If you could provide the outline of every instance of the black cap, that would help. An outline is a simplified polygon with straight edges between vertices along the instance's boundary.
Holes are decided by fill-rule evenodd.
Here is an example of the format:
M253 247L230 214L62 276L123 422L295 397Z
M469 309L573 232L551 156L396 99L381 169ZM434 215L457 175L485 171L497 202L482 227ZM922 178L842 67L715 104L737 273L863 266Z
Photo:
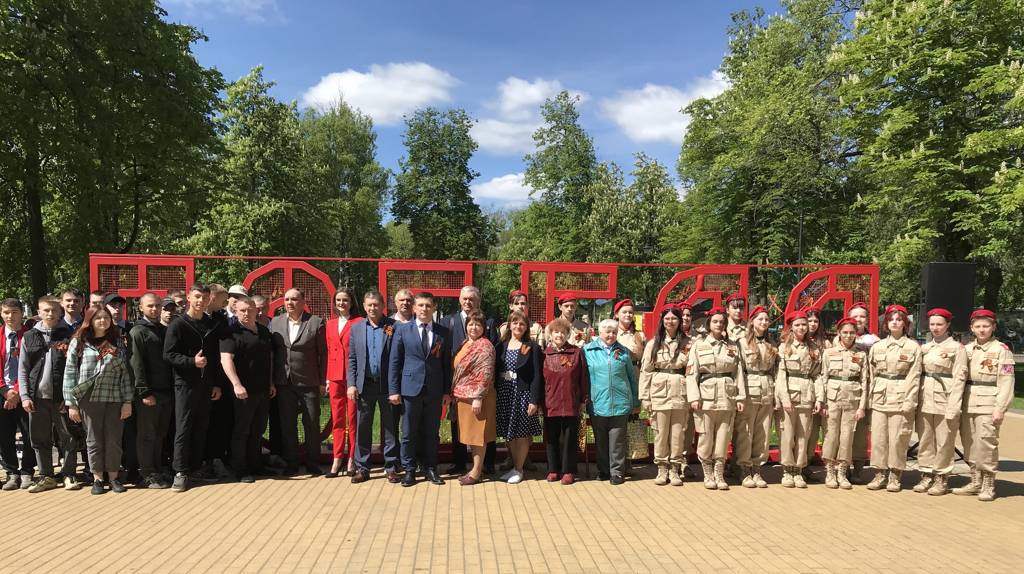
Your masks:
M177 307L177 303L171 298L164 298L161 302L161 309L165 309L169 306L173 307Z
M109 305L118 302L122 304L126 302L125 298L116 293L110 293L105 296L103 300L103 305Z

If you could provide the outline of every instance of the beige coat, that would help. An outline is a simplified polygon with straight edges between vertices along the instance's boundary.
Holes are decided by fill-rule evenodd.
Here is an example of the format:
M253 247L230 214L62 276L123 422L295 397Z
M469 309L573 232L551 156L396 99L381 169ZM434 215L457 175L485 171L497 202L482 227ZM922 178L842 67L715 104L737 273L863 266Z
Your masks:
M758 341L755 339L754 345L748 345L746 336L738 341L743 360L743 366L748 398L752 405L773 405L775 394L774 382L777 375L778 359L778 352L777 347L766 339Z
M815 392L821 403L826 401L829 409L836 408L858 410L867 408L868 399L869 375L866 353L855 348L849 349L839 345L825 350L822 356L821 371L815 383Z
M646 411L658 411L686 409L688 405L685 373L691 342L684 334L662 344L660 349L654 354L655 341L648 342L643 352L639 382L639 398Z
M735 411L735 403L746 399L746 387L743 370L740 366L739 347L729 340L718 340L710 335L704 339L691 345L686 371L687 395L691 402L700 400L702 411Z
M969 364L969 383L965 388L963 399L963 410L969 414L991 414L996 411L1005 412L1011 404L1015 382L1014 371L1015 362L1011 351L1002 343L994 339L983 346L971 341L965 348Z
M920 347L917 342L905 336L897 340L890 336L874 344L869 351L871 409L887 413L904 412L912 417L917 408L922 364Z
M951 420L960 414L965 383L968 370L967 353L962 344L949 337L938 343L933 341L922 345L922 379L919 402L921 413L941 416Z
M814 381L818 378L821 366L820 350L811 351L807 344L794 341L787 351L785 345L780 346L780 356L775 388L777 400L784 408L789 407L804 410L811 410L818 399L815 394Z

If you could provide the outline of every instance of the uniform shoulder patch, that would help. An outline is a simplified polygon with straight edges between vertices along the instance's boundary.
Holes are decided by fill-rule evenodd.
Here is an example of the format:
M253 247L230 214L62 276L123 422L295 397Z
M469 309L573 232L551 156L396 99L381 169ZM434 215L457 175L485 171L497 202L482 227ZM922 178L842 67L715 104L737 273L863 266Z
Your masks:
M1001 374L1006 375L1014 375L1014 363L1007 363L1002 365L1001 370Z

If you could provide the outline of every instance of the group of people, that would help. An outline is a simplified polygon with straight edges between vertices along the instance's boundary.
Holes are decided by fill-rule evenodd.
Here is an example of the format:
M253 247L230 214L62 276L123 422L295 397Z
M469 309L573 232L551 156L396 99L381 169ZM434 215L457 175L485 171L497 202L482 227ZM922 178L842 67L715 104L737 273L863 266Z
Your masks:
M479 289L466 285L459 295L459 311L439 319L432 294L401 289L394 297L395 314L386 317L384 295L367 291L359 306L350 288L334 293L332 318L326 321L306 311L304 292L294 287L283 294L284 313L269 317L266 298L249 296L244 286L196 285L163 298L149 292L138 299L139 320L129 322L121 295L93 292L83 315L84 296L73 289L38 301L34 326L26 327L20 300L0 301L6 339L2 349L4 410L0 413L0 458L8 476L2 489L38 492L58 488L52 452L59 447L63 488L78 489L77 456L84 445L93 494L125 491L124 483L180 491L228 472L244 484L270 472L262 441L269 427L269 451L282 462L281 474L297 474L301 462L310 475L349 476L354 484L369 481L375 417L379 416L385 479L413 487L419 474L433 484L445 484L438 466L439 429L442 418L451 417L453 465L446 471L466 487L492 476L513 485L525 479L533 437L544 436L548 482L575 483L583 417L594 433L598 479L621 485L630 473L628 426L644 411L654 432L655 485L682 485L694 442L706 489L728 490L730 473L746 488L762 488L772 426L778 431L783 487L806 488L807 463L816 455L821 432L826 488L850 489L868 462L877 470L867 489L899 492L911 434L917 429L920 480L913 491L946 494L958 434L971 470L971 483L952 492L994 499L999 428L1014 392L1014 361L1008 348L993 338L996 314L980 308L969 317L974 340L965 346L950 337L951 313L941 308L928 311L929 342L921 346L912 338L909 314L899 304L886 307L879 337L868 332L869 307L856 302L827 338L818 310L810 308L786 314L780 340L774 340L768 309L758 306L746 313L746 300L736 293L698 320L686 302L663 307L652 339L636 327L634 302L624 298L595 329L577 317L577 299L569 294L558 299L559 316L544 327L529 319L526 292L510 292L507 317L500 324L481 313ZM320 470L320 403L329 396L334 457L328 473ZM497 437L507 445L508 461L496 469ZM14 440L18 432L29 445L18 459ZM300 451L298 427L301 418L304 444Z

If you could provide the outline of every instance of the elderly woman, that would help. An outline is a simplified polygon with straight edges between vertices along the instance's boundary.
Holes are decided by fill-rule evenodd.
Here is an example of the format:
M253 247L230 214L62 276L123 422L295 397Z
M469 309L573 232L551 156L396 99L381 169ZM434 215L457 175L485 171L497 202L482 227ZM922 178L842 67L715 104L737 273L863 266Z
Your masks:
M537 416L541 402L542 378L542 351L530 338L528 330L528 319L523 313L512 312L508 319L509 330L498 345L495 352L497 369L496 385L497 389L497 424L498 432L508 445L514 467L500 478L510 484L517 484L524 479L524 468L532 437L541 435L541 427Z
M71 340L68 348L63 380L63 393L70 420L76 423L85 422L87 451L90 467L94 477L92 495L105 493L105 480L109 479L110 491L121 493L127 489L118 481L122 452L122 436L124 420L131 416L134 390L124 347L119 330L106 308L101 307L87 311L82 325Z
M486 445L496 439L496 395L494 388L495 349L484 335L486 330L486 319L481 311L475 309L466 316L466 330L467 338L454 357L453 371L452 394L456 402L456 420L458 425L460 442L471 448L473 466L467 473L458 479L462 486L471 486L480 482Z
M681 311L675 306L669 306L662 311L660 324L655 338L646 345L643 355L639 384L639 397L644 410L649 413L655 434L654 445L654 461L658 468L655 484L661 486L670 483L674 486L682 486L681 468L684 463L684 440L690 416L686 393L685 372L690 340L681 330Z
M722 307L714 307L708 313L708 335L691 345L687 366L687 394L701 433L698 444L698 455L704 471L704 486L708 489L729 490L724 474L725 461L735 413L743 410L746 397L746 386L738 346L727 338L726 330L727 314Z
M585 345L583 349L591 384L591 401L589 413L594 433L597 456L598 475L600 480L609 480L614 486L624 483L627 453L627 417L640 412L638 381L629 350L616 341L618 322L613 319L606 319L599 324L599 337Z
M542 405L544 414L544 429L548 466L547 480L551 483L560 479L563 486L575 483L580 415L589 397L589 373L582 350L568 342L572 326L565 319L557 318L548 325L550 341L544 352Z

